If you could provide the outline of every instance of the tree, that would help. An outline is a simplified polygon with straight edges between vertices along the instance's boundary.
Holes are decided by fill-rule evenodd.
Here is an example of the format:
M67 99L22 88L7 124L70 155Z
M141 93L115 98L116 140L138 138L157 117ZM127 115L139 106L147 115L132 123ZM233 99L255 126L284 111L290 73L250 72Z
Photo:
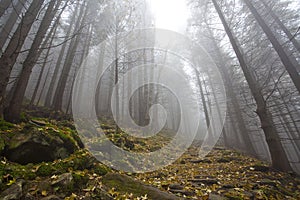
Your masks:
M50 107L52 103L53 94L55 90L55 86L59 73L60 68L62 63L63 63L63 60L67 46L68 43L66 42L62 45L59 56L55 65L53 75L50 82L49 87L46 94L45 104L43 104L47 107ZM75 10L72 14L71 21L66 34L66 39L71 38L72 30L74 23L75 25L76 16L80 7L80 4L78 3L75 8ZM76 34L75 32L74 34Z
M4 14L6 10L10 5L12 1L10 0L1 0L0 3L0 16L1 18Z
M42 20L36 35L31 46L28 54L23 64L23 67L20 76L18 80L16 89L10 102L8 107L4 113L4 117L7 121L14 122L18 122L20 119L20 114L23 100L25 93L32 69L34 67L39 56L38 54L40 46L49 27L60 5L60 1L58 2L55 0L51 0L48 6L44 16Z
M62 106L64 93L69 74L75 55L78 45L80 41L80 35L77 35L71 42L68 49L65 62L62 70L61 75L56 88L52 107L56 110L62 110ZM78 32L81 28L85 22L88 11L87 6L86 8L85 2L82 6L81 4L80 12L75 26L75 32Z
M0 48L1 46L3 50L5 43L9 40L7 39L13 28L17 20L19 15L23 8L23 6L26 1L27 0L19 0L15 6L14 5L14 10L9 16L9 17L1 30L0 35Z
M266 106L266 102L263 96L260 92L260 90L252 74L249 70L246 62L235 38L227 23L223 14L216 0L212 0L214 6L216 10L224 28L232 46L235 53L239 61L241 68L248 83L249 87L257 105L256 113L259 117L261 124L261 128L263 129L269 149L271 155L272 163L273 167L280 170L286 171L290 171L291 169L289 162L284 149L282 145L279 137L274 126L271 115Z
M272 44L274 48L278 54L282 62L291 78L299 93L300 93L300 76L298 72L294 62L292 62L287 54L275 36L272 32L272 31L258 12L251 2L247 0L243 0L249 9L260 26Z
M274 12L270 6L269 6L265 0L261 0L261 1L267 10L271 15L274 19L275 21L286 35L288 38L292 43L298 51L300 54L300 45L296 38L295 39L295 35L292 34L284 24Z
M6 86L7 86L12 68L14 65L22 47L29 32L31 27L35 20L44 2L44 0L33 0L17 28L15 32L10 40L6 49L2 55L0 59L0 112L0 116L4 115L3 114L3 109L6 90Z

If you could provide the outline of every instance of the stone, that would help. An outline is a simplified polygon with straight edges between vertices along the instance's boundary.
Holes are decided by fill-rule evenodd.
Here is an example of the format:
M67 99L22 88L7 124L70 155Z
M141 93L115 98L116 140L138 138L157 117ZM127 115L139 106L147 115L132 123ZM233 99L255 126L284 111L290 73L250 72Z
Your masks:
M19 180L15 183L10 186L9 188L5 190L1 193L0 198L2 200L12 200L21 199L23 191L23 186L25 182L25 181L21 179L22 180Z
M173 194L159 190L158 188L148 185L145 184L139 181L135 180L128 176L115 173L109 173L102 177L102 183L103 183L105 187L110 188L114 187L117 191L131 193L142 196L143 195L147 194L147 195L149 199L170 200L179 200L180 198Z
M230 184L226 184L221 187L227 189L235 188L235 186Z
M191 191L183 190L170 189L169 191L175 194L179 193L180 194L187 196L191 196L195 195L195 192Z
M253 165L255 166L251 166L250 169L253 169L255 171L265 172L269 171L269 167L268 166L258 165Z
M27 193L24 198L24 200L35 200L36 198L34 196L29 193Z
M46 122L41 120L37 120L31 119L29 122L32 124L39 126L46 126L47 123Z
M216 162L221 163L227 163L233 160L229 158L220 158L216 160L218 161Z
M208 199L211 200L227 200L227 198L221 196L216 194L210 193Z
M212 163L212 161L208 159L201 159L199 160L192 160L189 162L194 163Z
M51 133L53 132L48 133L43 130L39 130L39 128L35 127L29 127L25 132L24 130L21 132L16 134L9 140L4 153L4 156L8 158L8 160L24 165L30 163L35 163L48 162L53 161L57 159L63 159L67 157L76 150L80 148L69 139L60 137L59 134Z
M184 186L183 186L179 184L171 184L167 187L169 187L169 189L176 190L180 190L184 189Z
M54 180L51 183L52 186L59 186L64 187L69 185L72 184L73 180L73 177L71 173L65 173L59 176Z
M50 195L50 196L42 198L41 200L63 200L61 198L55 195Z
M188 181L195 183L201 183L209 185L217 184L219 182L215 179L189 179Z
M226 148L221 146L216 146L212 149L217 150L226 150Z
M277 185L275 181L268 179L262 179L262 180L257 182L261 185L265 185L276 186Z

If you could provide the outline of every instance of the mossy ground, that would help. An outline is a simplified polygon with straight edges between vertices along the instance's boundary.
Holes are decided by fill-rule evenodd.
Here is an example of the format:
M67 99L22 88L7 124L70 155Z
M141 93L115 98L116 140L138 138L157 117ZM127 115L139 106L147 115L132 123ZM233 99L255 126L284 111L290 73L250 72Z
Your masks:
M51 195L56 195L66 199L80 199L84 197L88 197L94 199L109 199L109 196L115 199L153 199L151 191L144 188L140 183L151 185L162 191L170 193L172 192L178 196L190 199L208 199L208 194L213 193L228 199L300 199L300 179L297 175L277 171L273 169L266 163L233 150L217 148L212 151L203 159L197 158L198 147L193 146L184 155L171 165L160 170L148 173L138 174L127 174L123 172L118 172L105 166L96 160L87 150L83 149L77 151L67 158L53 161L36 164L20 165L9 161L2 156L0 163L0 193L8 188L18 180L22 179L26 181L24 188L25 192L29 193L37 199ZM166 130L154 137L149 139L135 139L124 132L114 134L114 126L109 124L102 124L101 126L105 131L108 137L116 144L128 151L145 152L149 152L164 145L169 140L173 133ZM45 126L39 127L40 130L48 134L55 134L76 144L80 143L79 137L75 139L76 132L72 122L65 120L59 121L42 118L34 118L38 120L45 122ZM33 125L25 122L16 125L0 120L0 149L2 144L14 134L23 131L29 130ZM48 185L54 179L65 173L71 173L73 178L72 184L65 188L57 186ZM184 191L174 192L168 187L172 184L178 184L182 186ZM198 183L192 182L196 179L212 179L212 183Z

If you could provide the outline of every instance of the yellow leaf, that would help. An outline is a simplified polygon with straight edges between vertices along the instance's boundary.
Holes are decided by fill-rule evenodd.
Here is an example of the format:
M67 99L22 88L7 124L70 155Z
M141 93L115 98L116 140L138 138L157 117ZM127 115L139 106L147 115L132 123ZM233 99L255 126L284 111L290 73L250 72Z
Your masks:
M42 196L47 196L47 194L48 194L46 190L44 190L41 192Z
M14 180L10 180L8 184L7 182L7 186L9 186L15 183L16 181L16 179L12 179Z

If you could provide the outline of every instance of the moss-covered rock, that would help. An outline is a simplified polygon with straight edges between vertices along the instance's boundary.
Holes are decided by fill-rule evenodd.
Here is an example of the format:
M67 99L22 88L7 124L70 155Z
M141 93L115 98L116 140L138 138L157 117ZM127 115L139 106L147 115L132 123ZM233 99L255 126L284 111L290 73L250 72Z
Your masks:
M43 163L43 164L39 166L36 172L36 175L39 176L50 176L54 174L55 170L55 169L52 165L47 163Z
M146 185L129 177L128 176L115 173L108 173L108 174L104 176L102 182L103 180L104 185L110 188L115 188L115 190L121 193L131 193L135 196L137 197L147 195L149 199L171 200L180 199L180 198L175 195L164 192L158 189L151 186Z
M18 128L10 131L10 136L4 133L0 133L0 151L6 149L2 154L10 160L21 164L36 163L53 161L56 159L62 159L67 157L74 152L84 146L83 145L80 140L80 139L73 130L63 127L58 127L43 120L43 127L35 122L41 122L41 119L34 119L35 123L31 123L23 124L18 125Z

